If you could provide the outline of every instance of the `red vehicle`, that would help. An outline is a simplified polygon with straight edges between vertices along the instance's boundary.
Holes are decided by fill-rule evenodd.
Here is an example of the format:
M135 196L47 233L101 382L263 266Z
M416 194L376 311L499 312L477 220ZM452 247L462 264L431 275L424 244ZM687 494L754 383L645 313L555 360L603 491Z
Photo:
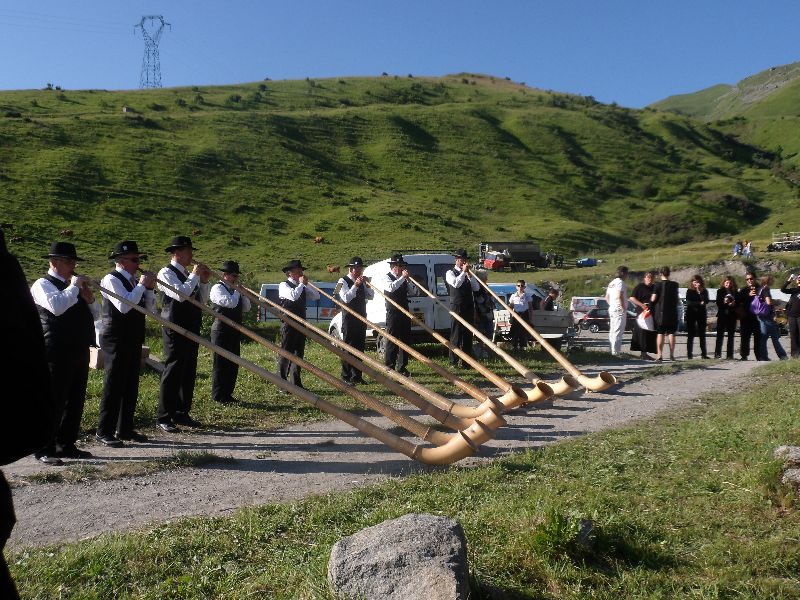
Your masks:
M508 257L501 253L490 252L486 254L483 260L483 268L494 271L502 271L508 264Z

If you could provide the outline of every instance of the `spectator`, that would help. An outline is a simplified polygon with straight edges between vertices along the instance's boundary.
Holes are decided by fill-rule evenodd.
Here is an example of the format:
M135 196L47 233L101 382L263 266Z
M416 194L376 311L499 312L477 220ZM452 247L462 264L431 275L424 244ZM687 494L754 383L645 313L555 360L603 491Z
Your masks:
M734 245L733 250L733 258L735 258L741 255L742 251L742 243L741 241L737 241Z
M780 334L777 326L774 320L774 304L771 295L770 286L773 282L772 275L766 275L761 277L760 282L761 286L757 293L757 295L761 302L766 304L769 308L766 314L757 315L760 328L760 361L769 361L767 345L767 340L771 339L776 353L780 360L788 359L787 355L780 342Z
M745 240L742 250L742 254L744 258L753 258L754 256L752 250L752 244L750 240Z
M654 360L648 353L656 353L656 332L642 329L638 324L634 323L631 344L631 351L640 351L640 358L647 360ZM649 271L644 274L642 282L637 285L633 290L629 300L636 308L637 316L650 306L651 297L653 293L654 272Z
M698 273L692 277L690 288L686 291L686 315L685 319L687 327L687 359L693 359L693 352L694 338L698 336L701 355L702 359L708 359L706 344L707 310L709 299L708 291L705 287L703 278Z
M668 339L670 354L670 360L674 360L675 337L678 321L678 306L679 298L678 283L669 280L670 268L666 265L659 270L660 280L655 283L651 301L657 336L656 344L657 348L656 362L661 362L665 335Z
M788 321L787 325L790 339L790 346L791 356L796 358L800 356L800 286L798 286L798 279L796 275L790 275L781 289L782 292L791 295L787 303L785 309ZM796 282L794 288L789 287L792 281Z
M612 355L618 355L621 351L622 340L625 329L627 313L626 309L627 301L627 288L625 283L628 273L628 268L625 266L620 266L617 270L615 279L612 280L607 287L605 298L609 306L608 310L610 319L609 328L609 339Z
M736 295L736 311L740 321L740 361L748 360L750 349L750 338L753 337L753 351L755 359L759 361L761 348L760 341L761 336L759 322L755 316L750 310L750 306L754 297L756 296L756 274L752 271L748 271L745 277L746 285L739 289Z
M734 351L734 341L737 317L736 312L737 303L736 298L737 293L736 282L732 276L726 276L716 294L717 316L715 354L715 358L721 358L722 347L724 338L727 332L727 345L726 358L729 360L733 359Z
M526 321L530 321L530 314L531 304L530 297L526 293L526 282L521 279L516 282L516 292L509 297L509 305L514 312ZM515 350L522 349L527 345L528 339L527 332L519 320L512 316L510 325L511 325L510 335L512 341L512 345Z
M488 290L481 286L479 290L473 292L475 308L475 316L476 326L488 339L493 339L494 333L494 312L495 308L494 299ZM474 352L477 358L487 358L489 354L488 350L482 342L478 342ZM481 281L487 282L488 274L487 270L479 270L474 273Z
M542 304L541 310L546 311L555 311L556 309L555 304L559 291L551 287L548 291L547 295Z

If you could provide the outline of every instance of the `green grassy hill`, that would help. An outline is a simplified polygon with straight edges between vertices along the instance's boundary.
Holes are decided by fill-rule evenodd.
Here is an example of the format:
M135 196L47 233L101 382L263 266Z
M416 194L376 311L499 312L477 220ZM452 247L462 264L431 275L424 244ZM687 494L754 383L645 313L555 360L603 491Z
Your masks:
M775 176L776 156L721 129L680 116L648 109L639 111L598 104L594 99L539 91L503 79L465 74L440 78L390 77L267 82L230 86L181 88L119 92L40 90L0 92L0 195L6 234L30 275L42 269L41 253L67 228L87 262L86 272L101 272L111 245L123 238L135 238L159 266L167 240L174 234L191 234L199 248L196 257L213 265L226 258L238 259L247 272L275 272L289 257L299 257L318 271L328 264L343 264L350 256L385 257L391 249L475 247L479 239L531 239L568 255L620 247L653 247L736 234L753 227L769 228L773 213L798 204L796 191L784 175Z

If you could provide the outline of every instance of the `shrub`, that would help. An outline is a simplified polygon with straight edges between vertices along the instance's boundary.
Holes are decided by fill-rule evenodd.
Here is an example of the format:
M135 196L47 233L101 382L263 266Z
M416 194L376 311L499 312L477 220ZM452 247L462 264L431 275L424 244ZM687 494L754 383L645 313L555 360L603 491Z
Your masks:
M175 100L175 104L179 107L184 107L187 105L186 101L182 98L178 98Z

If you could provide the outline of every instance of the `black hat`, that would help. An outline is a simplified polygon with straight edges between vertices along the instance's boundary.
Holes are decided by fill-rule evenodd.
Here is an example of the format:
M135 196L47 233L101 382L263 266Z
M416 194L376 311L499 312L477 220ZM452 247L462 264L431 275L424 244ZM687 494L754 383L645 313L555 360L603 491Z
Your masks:
M358 256L354 256L351 260L349 264L346 266L351 267L355 267L364 266L364 263L362 258Z
M394 253L389 261L389 265L394 265L405 266L409 264L403 258L402 254Z
M293 259L288 262L283 268L282 270L285 274L294 269L300 269L305 270L305 267L302 265L301 260Z
M146 254L139 252L137 242L135 241L126 240L118 243L114 247L112 253L110 254L109 259L113 259L120 256L128 254L135 254L139 256L146 256Z
M219 270L225 273L231 273L240 274L240 268L238 262L230 260L228 260L223 262L223 263Z
M177 236L172 238L170 245L165 248L165 252L172 253L177 249L185 247L188 247L195 251L195 249L192 245L191 239L187 236Z
M56 257L73 259L77 261L85 260L76 255L76 250L74 244L67 242L53 242L51 245L49 254L41 256L44 258Z
M453 254L453 256L457 258L461 258L463 260L468 260L468 255L466 249L462 248L458 248Z

